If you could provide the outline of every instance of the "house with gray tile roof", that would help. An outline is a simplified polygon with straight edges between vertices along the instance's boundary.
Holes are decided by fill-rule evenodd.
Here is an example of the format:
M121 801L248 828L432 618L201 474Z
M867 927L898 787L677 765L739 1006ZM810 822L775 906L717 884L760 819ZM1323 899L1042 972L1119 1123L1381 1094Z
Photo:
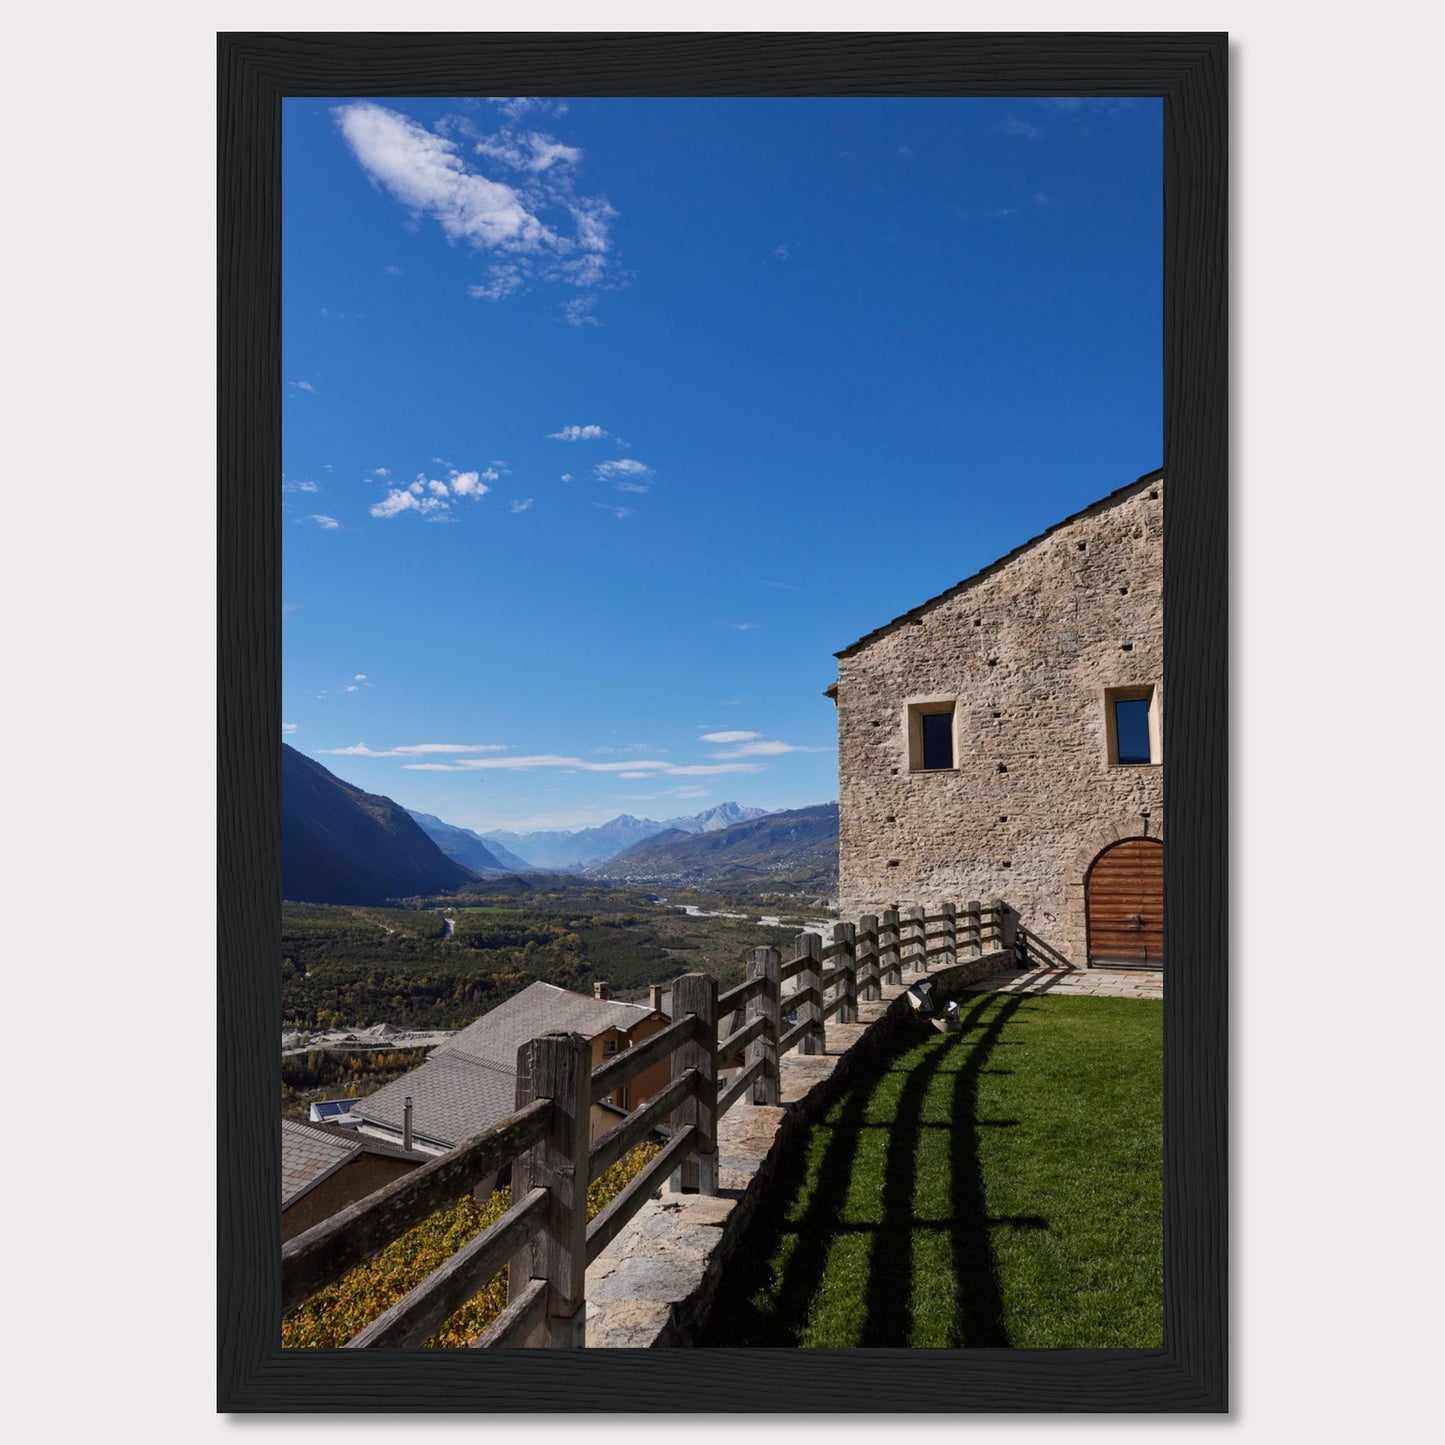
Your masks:
M428 1156L415 1150L408 1151L387 1142L352 1131L283 1118L281 1141L281 1194L283 1242L424 1163Z
M363 1134L396 1141L403 1138L405 1099L413 1101L410 1136L414 1148L433 1155L444 1153L501 1122L515 1110L517 1052L523 1044L546 1033L560 1031L579 1033L593 1042L593 1066L666 1027L669 1019L656 1008L607 999L604 985L591 997L539 981L497 1006L432 1051L418 1068L354 1103L348 1115ZM643 1073L621 1097L593 1103L593 1137L616 1123L630 1096L641 1102L667 1082L667 1061Z

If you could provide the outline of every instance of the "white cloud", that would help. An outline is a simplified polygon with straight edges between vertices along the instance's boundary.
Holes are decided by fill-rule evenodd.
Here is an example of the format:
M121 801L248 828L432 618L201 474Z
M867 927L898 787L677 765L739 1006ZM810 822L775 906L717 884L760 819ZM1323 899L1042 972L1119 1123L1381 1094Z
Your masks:
M505 751L507 746L502 744L470 745L443 743L429 743L400 746L391 749L373 750L363 743L359 742L347 747L317 750L323 754L342 756L358 756L370 758L377 758L434 754L460 754Z
M303 492L314 493L320 490L318 484L310 481L304 481L297 484L297 489Z
M342 134L369 179L417 217L431 217L449 241L465 243L489 260L484 276L466 288L472 299L500 301L538 280L589 289L607 282L614 210L603 196L577 196L574 182L584 158L582 150L542 131L501 128L496 134L479 136L466 117L447 117L430 129L396 110L368 100L337 106L333 112ZM565 105L513 97L500 105L509 120L534 109L562 115ZM589 314L592 298L578 298L566 304L567 319L576 325L599 324ZM464 135L471 144L465 153L457 138ZM492 178L510 171L509 181Z
M536 175L557 166L578 166L584 158L581 149L563 144L550 135L535 131L518 134L504 127L498 134L480 139L475 146L476 152L520 170Z
M477 248L521 252L535 251L556 243L557 238L528 208L514 188L468 171L453 141L428 130L400 113L369 101L337 107L334 112L344 138L373 182L415 213L432 216L450 240L462 240Z
M760 734L756 732L734 730L705 733L701 735L700 741L718 744L736 743L751 741L759 738Z
M614 507L608 503L594 503L594 506L613 514L618 521L634 515L633 509L619 506Z
M487 97L488 103L497 106L508 119L515 119L527 113L549 114L559 116L565 115L568 110L567 102L538 97Z
M639 494L644 494L650 491L650 484L621 481L617 483L615 489L620 492Z
M560 769L565 771L616 774L632 778L658 776L704 776L729 773L760 771L760 765L746 762L727 762L708 764L679 764L653 759L610 762L594 762L566 755L541 754L490 758L460 758L451 764L404 764L408 770L453 771ZM369 752L366 756L380 756Z
M429 480L427 485L433 495L444 497L449 496L449 490L447 484L439 480Z
M283 722L282 727L283 735L291 735L296 733L298 729L296 724Z
M727 623L726 625L736 630L756 630L762 625L751 622L745 622L743 623Z
M575 298L566 302L563 307L564 319L571 325L575 327L589 326L600 327L602 323L591 313L596 303L596 297L587 296ZM596 279L579 279L576 284L594 284Z
M316 389L313 385L308 382L302 380L293 382L292 385L303 391L314 393Z
M573 475L569 473L563 473L560 478L563 482L572 482L574 479Z
M353 680L357 682L364 682L368 680L366 674L355 674Z
M390 264L383 267L384 273L391 276L400 276L404 274L402 268L393 264Z
M652 475L652 468L635 459L623 458L598 464L594 469L595 475L602 480L610 480L617 477L640 477Z
M453 471L449 478L452 490L456 496L479 498L490 490L486 483L482 482L477 471L461 473ZM494 470L489 469L486 475L495 481L499 474Z
M792 253L790 247L786 245L778 245L774 250L773 254L777 260L787 262L791 257Z
M314 522L323 530L331 530L338 529L340 524L337 520L329 516L321 514L312 514L303 520Z
M343 688L343 692L349 694L356 693L360 688L354 684L348 684Z
M510 505L510 511L514 514L522 512L530 508L533 504L534 499L529 497L524 499L513 499Z
M601 426L593 424L564 426L558 433L548 434L548 439L553 439L572 442L605 438L609 435Z
M385 467L379 467L374 469L372 475L383 479L390 476L389 470Z
M381 502L372 506L369 513L374 517L383 518L394 517L406 511L413 510L424 514L448 507L448 503L436 497L419 498L414 491L393 489L389 489L387 497Z
M779 741L769 740L748 741L721 752L711 754L714 758L725 759L735 759L747 757L776 756L793 753L814 753L831 751L826 747L811 747L789 744Z

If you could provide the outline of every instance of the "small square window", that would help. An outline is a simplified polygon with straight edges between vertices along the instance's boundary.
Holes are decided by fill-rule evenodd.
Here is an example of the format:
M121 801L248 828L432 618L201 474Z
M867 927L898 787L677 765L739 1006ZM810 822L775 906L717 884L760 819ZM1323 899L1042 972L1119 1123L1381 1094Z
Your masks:
M1105 698L1109 764L1124 766L1146 766L1161 762L1162 753L1156 689L1152 686L1135 686L1106 690Z
M603 1048L604 1055L615 1055L618 1051L618 1042L616 1038L611 1038L604 1041Z
M911 704L908 708L908 743L910 771L934 771L951 770L955 767L954 726L955 708L951 700Z

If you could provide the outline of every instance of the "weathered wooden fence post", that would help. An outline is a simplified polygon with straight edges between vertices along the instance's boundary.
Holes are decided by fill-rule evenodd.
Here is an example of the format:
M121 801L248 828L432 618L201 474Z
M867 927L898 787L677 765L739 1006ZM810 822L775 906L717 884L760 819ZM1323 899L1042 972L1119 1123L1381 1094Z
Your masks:
M881 918L879 938L879 963L882 985L901 984L899 915L897 907L885 909Z
M943 959L945 966L951 967L957 963L957 939L956 908L952 902L943 902L940 906L943 924L942 939Z
M800 1039L799 1053L805 1055L820 1055L826 1052L822 1011L821 936L815 933L807 932L798 935L795 941L797 954L808 959L797 976L799 991L813 990L811 996L800 1003L798 1010L798 1022L812 1025Z
M700 1035L672 1052L672 1077L677 1080L689 1067L696 1070L701 1080L697 1093L683 1101L673 1112L672 1121L675 1131L694 1124L698 1133L697 1155L686 1158L669 1182L674 1193L689 1186L708 1196L717 1193L716 1114L718 1089L716 1060L718 1039L717 984L713 976L695 972L676 979L673 985L673 1017L675 1021L691 1013L698 1017Z
M990 953L1000 950L1003 944L1002 905L998 899L992 899L983 907L981 922L981 945L983 953Z
M534 1279L547 1280L546 1324L526 1343L557 1348L582 1348L585 1343L586 1204L590 1139L591 1043L578 1033L549 1033L522 1045L517 1056L516 1104L520 1108L538 1098L549 1098L555 1103L550 1133L513 1162L513 1199L523 1199L532 1188L547 1188L550 1198L545 1227L509 1264L509 1300L516 1302Z
M747 1023L762 1015L767 1019L763 1034L749 1044L746 1062L749 1067L758 1060L763 1061L763 1071L752 1087L752 1102L757 1105L778 1105L779 1098L778 1040L780 1036L779 977L781 955L776 948L753 949L747 963L747 981L762 977L766 982L765 992L749 1000L747 1007Z
M905 970L927 971L926 914L925 909L919 905L908 909L907 914L908 937L905 944Z
M844 1002L836 1015L840 1023L852 1023L857 1021L856 926L848 922L840 922L834 925L834 940L837 947L834 957L835 964L841 971L838 977L838 983Z
M881 996L878 961L879 938L878 919L876 914L863 914L859 920L857 940L857 969L858 997L865 1001L878 1000Z
M982 951L981 938L981 906L979 900L971 900L966 904L965 911L966 917L964 933L964 941L968 956L973 959L979 957Z

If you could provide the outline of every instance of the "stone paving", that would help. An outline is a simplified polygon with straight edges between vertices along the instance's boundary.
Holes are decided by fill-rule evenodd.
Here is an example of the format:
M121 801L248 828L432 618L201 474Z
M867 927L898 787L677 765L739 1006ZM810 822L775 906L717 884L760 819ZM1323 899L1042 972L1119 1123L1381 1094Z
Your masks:
M772 1152L786 1120L802 1120L801 1104L834 1073L848 1051L922 973L909 973L903 986L885 985L882 1001L860 1002L858 1023L825 1025L825 1054L809 1056L791 1052L780 1061L780 1107L736 1103L719 1122L719 1194L712 1197L663 1190L649 1201L586 1271L587 1348L656 1348L686 1343L689 1330L705 1311L729 1253L735 1248L771 1172ZM1049 992L1127 997L1162 997L1162 973L1006 969L973 983L955 984L949 991Z
M1163 998L1163 972L1159 970L1112 970L1095 969L1076 971L1033 967L1001 971L986 980L966 986L970 992L995 991L1039 994L1050 993L1074 995Z

